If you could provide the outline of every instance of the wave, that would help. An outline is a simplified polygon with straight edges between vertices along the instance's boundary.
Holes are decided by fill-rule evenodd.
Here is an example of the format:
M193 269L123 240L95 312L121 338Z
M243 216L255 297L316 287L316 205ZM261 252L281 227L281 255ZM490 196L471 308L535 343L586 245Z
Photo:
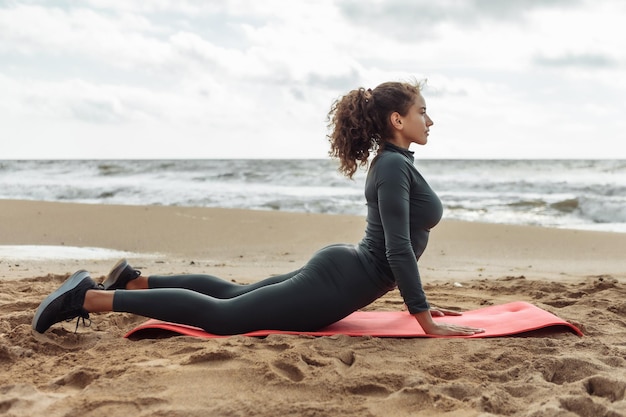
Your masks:
M580 201L578 209L584 218L589 219L595 223L626 223L626 199L616 197L614 198L606 198L601 201L594 199L588 199L584 198Z
M329 160L125 160L121 161L0 161L0 198L116 204L197 206L365 215L366 210L363 191L366 175L365 170L359 170L352 181L344 179L337 171L336 162ZM444 217L451 219L565 227L589 227L599 229L626 230L626 161L447 161L417 161L418 169L440 196L445 207Z

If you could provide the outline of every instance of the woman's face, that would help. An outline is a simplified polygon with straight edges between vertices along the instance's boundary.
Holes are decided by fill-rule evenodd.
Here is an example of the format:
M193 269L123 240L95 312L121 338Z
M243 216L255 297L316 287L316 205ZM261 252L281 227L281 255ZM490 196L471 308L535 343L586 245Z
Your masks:
M393 143L401 147L408 149L411 143L415 143L420 145L424 145L428 142L429 128L434 124L426 112L426 104L423 96L419 93L414 103L409 109L406 115L402 116L398 113L391 114L391 123L395 129Z

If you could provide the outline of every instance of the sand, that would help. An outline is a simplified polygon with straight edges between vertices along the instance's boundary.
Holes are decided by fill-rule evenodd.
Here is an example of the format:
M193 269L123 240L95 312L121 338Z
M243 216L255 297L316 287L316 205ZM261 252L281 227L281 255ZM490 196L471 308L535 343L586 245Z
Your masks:
M121 252L146 273L206 272L243 283L298 268L314 251L329 243L355 243L361 238L365 220L359 217L197 208L110 206L0 200L0 416L333 416L554 416L609 417L626 415L626 234L444 221L434 231L420 267L431 305L466 310L518 300L531 302L578 326L586 335L581 338L568 331L553 330L495 339L389 339L366 337L312 337L275 335L264 338L235 337L205 340L177 336L128 341L121 336L146 319L128 314L93 314L91 327L81 327L74 333L75 323L59 323L43 335L33 333L30 324L38 303L76 269L88 269L96 280L102 280ZM371 310L396 310L404 307L396 290L367 308ZM37 245L14 256L9 245ZM74 249L105 248L86 257Z

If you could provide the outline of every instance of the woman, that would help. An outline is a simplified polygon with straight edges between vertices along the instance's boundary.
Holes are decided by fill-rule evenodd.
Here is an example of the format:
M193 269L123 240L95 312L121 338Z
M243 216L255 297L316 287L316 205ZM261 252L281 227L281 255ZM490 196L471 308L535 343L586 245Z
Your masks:
M248 285L235 284L209 275L143 276L124 260L118 262L100 288L85 271L78 271L40 304L33 321L33 328L43 334L53 323L77 317L88 318L91 312L128 312L157 319L200 327L208 332L222 335L239 334L261 329L311 331L325 327L366 306L397 286L410 312L428 335L471 335L484 330L433 321L432 316L459 314L451 311L430 308L421 284L417 261L426 247L429 231L441 219L442 209L441 202L416 169L409 146L413 143L425 145L433 122L427 114L425 101L418 85L390 82L379 85L374 90L356 89L337 100L329 111L331 156L339 159L341 172L351 178L359 166L366 166L371 152L377 153L370 166L365 187L368 210L365 237L358 245L334 245L321 249L299 270Z

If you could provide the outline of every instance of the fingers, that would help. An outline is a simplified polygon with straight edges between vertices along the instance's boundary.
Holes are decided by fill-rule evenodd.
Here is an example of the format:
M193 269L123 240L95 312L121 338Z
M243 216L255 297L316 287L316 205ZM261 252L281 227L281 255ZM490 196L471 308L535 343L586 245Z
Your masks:
M456 311L447 309L439 308L433 308L429 311L431 311L431 316L435 317L452 316L460 316L463 314L460 312Z
M462 313L457 311L451 310L443 310L444 315L451 316L461 316L462 314Z
M457 331L464 335L471 335L483 333L485 332L485 329L471 327L463 326L453 326L455 327L452 331Z
M469 336L477 334L484 333L485 329L466 326L456 325L452 324L440 323L437 330L433 334L445 335L450 336Z
M485 332L485 329L473 328L469 328L471 329L466 329L462 331L469 333L471 335L483 333Z

